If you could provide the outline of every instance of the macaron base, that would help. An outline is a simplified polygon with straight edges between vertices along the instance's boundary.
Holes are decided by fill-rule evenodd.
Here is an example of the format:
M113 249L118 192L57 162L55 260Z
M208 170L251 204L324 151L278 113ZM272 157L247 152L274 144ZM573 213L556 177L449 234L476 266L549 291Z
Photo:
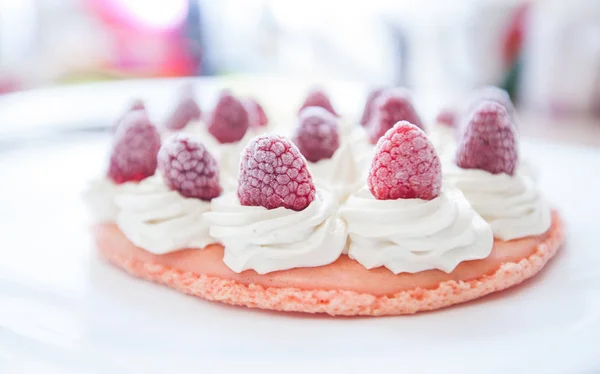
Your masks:
M228 304L279 311L313 313L324 313L335 316L378 316L412 314L423 311L430 311L465 302L517 285L538 273L557 252L564 240L564 227L560 216L555 210L552 217L552 227L542 235L507 242L496 240L492 254L486 259L463 262L451 273L433 270L413 274L403 273L395 275L385 268L367 270L355 261L344 255L333 263L326 266L285 270L262 275L250 270L239 273L232 272L223 262L223 246L211 245L203 249L185 249L163 255L154 255L130 242L115 224L101 224L94 226L93 231L96 244L101 255L111 263L134 276L167 286L183 293Z

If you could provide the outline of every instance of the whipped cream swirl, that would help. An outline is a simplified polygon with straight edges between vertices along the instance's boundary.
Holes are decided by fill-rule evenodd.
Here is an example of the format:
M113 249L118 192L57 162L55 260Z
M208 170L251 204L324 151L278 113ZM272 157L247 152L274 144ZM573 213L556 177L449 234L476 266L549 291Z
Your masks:
M340 201L345 201L350 194L358 189L367 181L366 170L360 170L348 143L342 143L330 159L324 159L317 162L308 162L308 168L314 178L316 186L323 186L333 192Z
M368 189L364 188L352 195L340 211L342 218L346 220L350 237L349 256L357 261L368 269L384 266L395 274L403 272L413 273L433 269L451 272L460 262L485 258L490 254L493 246L493 234L488 224L474 212L462 194L456 189L443 189L441 195L432 200L413 199L381 200L375 199Z
M117 218L117 224L126 237L136 245L154 254L162 254L185 248L203 248L209 244L217 242L209 234L209 228L204 219L205 215L210 209L210 202L194 198L185 198L176 191L170 190L164 183L159 175L155 174L137 184L124 185L117 195L115 201L119 211Z
M453 160L455 155L457 145L456 136L456 129L442 124L435 124L433 128L432 132L430 136L431 141L441 159L442 164L447 161L449 162Z
M503 240L510 240L544 233L551 227L551 209L541 195L534 182L530 177L522 174L519 168L513 177L504 173L492 174L486 171L475 169L462 169L455 165L446 171L446 178L448 182L461 190L474 209L489 223L496 237Z
M362 126L356 122L352 121L345 117L338 117L339 129L341 139L344 141L350 137L354 131L355 130L360 127L362 128Z
M522 176L531 178L536 183L539 179L539 172L537 168L531 160L526 158L519 158L517 166L516 173L522 175Z
M249 130L239 142L224 144L219 144L217 148L217 155L219 163L220 173L220 181L222 186L225 191L237 190L237 182L242 152L246 146L257 134Z
M280 270L302 267L316 267L334 262L341 254L345 246L347 238L346 224L337 216L337 200L330 191L318 189L315 200L305 209L298 211L282 208L268 210L263 207L241 205L235 193L230 193L212 200L212 212L206 215L210 225L210 234L224 245L224 263L232 270L237 273L250 269L262 274Z
M347 141L353 154L355 155L355 160L359 170L364 171L366 177L375 153L375 145L370 143L366 129L358 125L347 137Z
M120 185L115 183L107 177L93 179L89 182L83 195L84 200L92 216L94 223L100 223L113 222L116 220L118 209L115 203L115 197L124 186L135 184L130 182Z

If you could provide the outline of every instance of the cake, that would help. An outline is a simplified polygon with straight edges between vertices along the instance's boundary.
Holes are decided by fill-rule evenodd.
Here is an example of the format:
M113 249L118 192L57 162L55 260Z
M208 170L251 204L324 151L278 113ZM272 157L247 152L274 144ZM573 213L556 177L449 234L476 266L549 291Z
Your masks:
M537 274L555 254L564 240L562 217L544 199L534 179L520 169L518 137L512 118L503 104L486 96L469 103L470 111L437 118L430 139L406 89L390 88L376 90L368 97L360 125L346 132L342 127L351 122L336 111L324 90L311 90L300 107L296 125L275 131L259 103L224 90L210 114L204 115L188 90L164 125L155 127L141 105L130 108L116 124L107 172L90 183L85 197L94 218L93 234L99 252L109 262L131 274L207 300L262 309L338 315L398 315L433 310L474 299L511 287ZM223 161L221 145L235 143L237 168L234 174L230 162ZM457 133L457 140L435 134L442 126Z

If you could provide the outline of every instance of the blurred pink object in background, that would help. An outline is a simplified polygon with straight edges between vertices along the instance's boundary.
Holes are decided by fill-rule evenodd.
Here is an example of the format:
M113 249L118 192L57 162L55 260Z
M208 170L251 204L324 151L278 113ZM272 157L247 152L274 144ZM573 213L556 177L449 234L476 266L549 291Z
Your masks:
M195 61L189 49L185 34L185 22L188 11L188 0L151 1L135 0L88 0L89 9L106 25L105 29L111 36L112 52L104 63L108 70L118 71L122 74L138 76L182 76L193 75L197 69Z

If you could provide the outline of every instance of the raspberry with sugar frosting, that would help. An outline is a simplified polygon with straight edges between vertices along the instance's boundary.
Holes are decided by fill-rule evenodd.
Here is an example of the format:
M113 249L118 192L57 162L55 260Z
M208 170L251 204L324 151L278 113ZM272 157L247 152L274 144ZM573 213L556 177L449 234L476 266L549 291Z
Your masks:
M376 144L381 137L399 121L407 121L423 130L423 125L420 118L416 112L411 99L410 94L406 89L396 88L384 91L375 101L375 107L367 131L372 144Z
M304 157L293 143L284 137L273 135L254 137L243 151L238 181L238 196L241 204L247 206L261 206L267 209L285 208L300 211L308 207L315 197L316 191Z
M505 173L513 176L517 165L518 157L515 129L509 115L503 106L495 102L489 101L484 101L477 106L470 116L456 154L456 164L463 169L478 169L487 171L493 174Z
M360 122L361 126L366 126L370 121L374 111L374 106L375 100L386 90L383 88L378 88L371 91L367 97Z
M166 141L161 148L158 154L158 168L161 173L166 184L170 189L178 191L183 196L209 201L221 194L221 188L219 184L219 171L217 162L204 145L184 134L177 134Z
M368 178L368 185L371 192L378 200L411 199L415 198L427 200L431 200L439 196L442 182L441 165L437 154L432 144L425 133L418 127L406 121L400 121L377 142L375 157L372 162Z
M118 184L124 183L129 181L136 182L140 181L154 174L157 166L157 154L161 145L160 140L160 136L156 128L150 121L145 111L139 110L127 113L118 128L113 140L109 166L107 174L109 178Z
M140 110L145 111L146 109L144 102L140 99L134 99L124 113L120 115L114 123L114 124L111 128L111 133L116 133L117 130L119 126L127 114L134 111Z
M211 114L208 125L208 130L221 144L230 143L235 143L242 139L246 133L249 127L249 117L248 112L242 102L229 91L225 90L221 92L216 106Z
M173 111L168 118L165 124L166 128L172 131L177 131L182 129L190 122L194 120L200 120L201 116L201 110L193 95L193 91L191 86L185 86L178 102Z
M251 98L246 98L243 102L244 106L245 106L249 116L249 121L250 127L254 128L258 128L263 127L267 125L269 121L267 116L263 108L259 102L254 99L255 98L249 97Z
M328 96L325 91L319 88L313 88L307 95L303 103L298 112L299 113L305 108L310 107L314 107L314 106L323 108L331 113L336 116L338 115L333 106Z
M131 110L146 110L144 102L140 99L135 99L131 102L130 109Z
M482 101L493 101L504 107L513 122L513 125L516 125L515 119L516 109L507 91L501 88L494 86L484 86L473 92L469 101L467 116L472 111L477 108Z
M444 108L439 111L434 123L438 124L446 126L446 127L455 128L457 124L457 113L453 110L448 108Z
M339 147L339 133L337 119L333 114L320 107L308 107L300 112L295 133L292 139L306 159L311 162L317 162L323 159L329 159Z

